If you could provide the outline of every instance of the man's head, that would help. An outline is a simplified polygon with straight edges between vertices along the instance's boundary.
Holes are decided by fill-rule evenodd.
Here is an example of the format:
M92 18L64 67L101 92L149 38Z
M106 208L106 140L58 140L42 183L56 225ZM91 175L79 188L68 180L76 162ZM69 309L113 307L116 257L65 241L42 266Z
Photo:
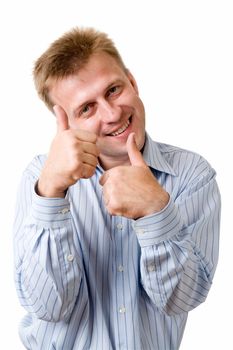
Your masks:
M112 40L104 33L91 28L75 28L66 33L51 44L49 48L41 55L35 63L33 73L35 86L39 96L45 103L52 112L54 104L49 94L50 89L53 83L57 80L62 79L75 74L78 74L79 70L83 68L93 54L104 52L113 57L125 72L126 68L121 57Z
M96 133L98 140L98 145L100 152L100 160L105 168L129 162L126 146L128 135L133 131L139 150L143 147L145 139L145 115L143 103L140 99L135 79L125 66L120 55L111 40L103 33L90 29L74 29L64 35L52 44L44 54L35 62L34 76L36 88L39 95L51 111L57 104L66 113L70 129L81 129Z

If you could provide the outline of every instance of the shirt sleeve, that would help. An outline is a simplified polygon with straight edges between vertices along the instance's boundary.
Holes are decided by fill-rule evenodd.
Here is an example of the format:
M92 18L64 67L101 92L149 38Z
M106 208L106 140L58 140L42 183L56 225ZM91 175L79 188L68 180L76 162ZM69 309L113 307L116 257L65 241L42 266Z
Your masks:
M168 205L160 212L137 220L132 222L133 228L137 236L141 249L141 258L140 262L141 280L143 287L150 298L153 302L161 311L171 315L190 311L204 301L206 298L211 286L218 259L220 215L220 196L217 184L215 178L215 171L209 166L206 172L193 181L192 181L176 196L171 195Z
M15 272L15 279L17 292L22 306L29 312L41 319L52 321L65 320L70 316L79 291L80 284L82 279L82 267L80 259L73 241L73 234L72 219L70 213L70 206L68 198L61 199L59 198L45 198L38 196L35 192L35 184L38 178L35 169L38 169L38 160L35 160L24 173L18 194L14 227Z

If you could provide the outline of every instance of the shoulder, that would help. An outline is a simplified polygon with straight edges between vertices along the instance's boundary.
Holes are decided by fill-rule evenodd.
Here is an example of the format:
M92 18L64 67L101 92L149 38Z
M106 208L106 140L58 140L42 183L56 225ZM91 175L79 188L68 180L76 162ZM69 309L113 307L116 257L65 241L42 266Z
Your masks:
M189 150L176 146L164 143L152 141L158 146L160 152L166 159L175 161L175 160L179 159L184 161L185 160L190 160L195 161L194 160L198 162L204 160L202 161L206 161L201 155L193 151Z
M178 176L182 176L190 179L188 181L194 181L204 177L208 177L210 178L214 177L216 173L208 161L201 155L193 151L189 150L179 147L164 143L156 142L158 148L162 156L166 161L172 168L177 175Z

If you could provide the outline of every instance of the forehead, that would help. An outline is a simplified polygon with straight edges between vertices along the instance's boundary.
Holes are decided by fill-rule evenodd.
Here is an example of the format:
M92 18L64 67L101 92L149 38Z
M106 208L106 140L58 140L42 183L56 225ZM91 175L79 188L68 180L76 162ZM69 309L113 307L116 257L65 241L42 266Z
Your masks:
M84 66L83 68L79 70L76 74L63 78L54 82L51 87L50 92L51 96L55 103L61 103L62 100L67 99L72 100L72 97L75 93L77 102L77 98L81 104L83 100L94 98L95 94L100 92L105 89L116 81L122 80L122 81L127 79L127 75L125 71L117 61L111 56L105 53L99 53L92 56Z
M94 91L95 86L98 86L102 84L107 84L111 81L115 79L124 78L125 80L126 76L125 71L115 58L107 54L102 52L103 53L93 54L83 68L79 70L75 76L76 80L82 87L91 85L91 86Z
M110 55L104 52L100 52L92 55L84 66L79 70L78 75L85 73L86 72L95 71L110 70L115 70L124 71L123 67L120 64L117 60L117 59Z

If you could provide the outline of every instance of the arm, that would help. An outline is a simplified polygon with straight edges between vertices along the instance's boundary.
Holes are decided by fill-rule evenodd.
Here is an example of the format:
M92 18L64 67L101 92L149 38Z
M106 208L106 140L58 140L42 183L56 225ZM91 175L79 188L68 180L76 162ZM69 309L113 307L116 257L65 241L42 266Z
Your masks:
M21 304L26 308L28 312L32 313L39 318L50 321L57 321L69 317L77 297L82 277L82 263L73 241L73 232L72 221L69 209L69 202L67 198L43 198L37 195L34 190L37 179L41 161L37 157L24 174L18 196L16 210L16 215L14 229L15 269L15 276L17 291Z
M68 194L67 190L81 178L90 178L94 173L97 162L98 150L96 144L96 135L80 130L70 130L68 122L68 118L64 110L56 105L54 109L57 119L58 128L47 158L42 164L38 157L24 173L18 197L14 230L15 259L17 263L15 267L17 291L22 305L31 313L44 320L53 321L65 320L70 316L77 297L82 279L82 261L78 250L73 241L74 230L69 208Z
M175 314L189 311L197 306L205 300L211 286L218 259L218 248L220 217L220 197L213 170L209 167L208 171L200 176L197 182L190 186L177 198L171 199L167 206L160 212L133 222L133 226L138 238L139 243L141 247L141 262L140 266L142 283L145 290L153 302L164 312L170 314Z

